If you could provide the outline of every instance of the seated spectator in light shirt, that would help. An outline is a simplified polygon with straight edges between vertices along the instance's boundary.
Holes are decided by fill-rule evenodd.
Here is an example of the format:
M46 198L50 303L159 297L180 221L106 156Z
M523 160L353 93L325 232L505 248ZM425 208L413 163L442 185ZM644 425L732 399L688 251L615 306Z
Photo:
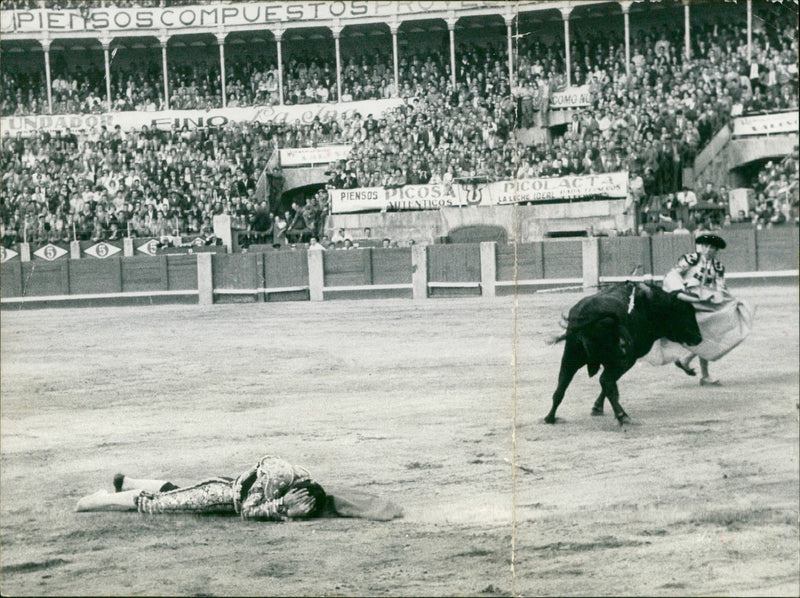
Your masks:
M381 96L386 99L398 97L398 91L392 79L387 83L384 79L381 86L382 90Z
M274 74L270 72L267 76L266 80L262 84L261 89L265 92L267 96L267 100L271 103L276 103L279 88L278 86L278 82Z
M331 236L331 243L337 244L340 243L344 243L345 240L351 239L350 235L346 234L344 228L340 228Z
M697 204L697 198L693 190L689 189L688 187L684 186L682 190L677 193L677 198L680 203L686 207L691 207Z

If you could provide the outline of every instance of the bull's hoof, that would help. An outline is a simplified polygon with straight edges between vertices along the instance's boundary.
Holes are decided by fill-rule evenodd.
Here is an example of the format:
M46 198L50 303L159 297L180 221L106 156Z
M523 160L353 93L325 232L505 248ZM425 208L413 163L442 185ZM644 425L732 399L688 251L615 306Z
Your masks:
M630 424L631 422L630 417L625 413L622 414L617 416L617 419L620 425Z
M594 416L603 416L604 414L604 410L602 407L598 408L597 407L593 407L591 411L591 415Z
M552 415L549 415L544 418L544 422L548 424L555 424L556 422L556 417Z

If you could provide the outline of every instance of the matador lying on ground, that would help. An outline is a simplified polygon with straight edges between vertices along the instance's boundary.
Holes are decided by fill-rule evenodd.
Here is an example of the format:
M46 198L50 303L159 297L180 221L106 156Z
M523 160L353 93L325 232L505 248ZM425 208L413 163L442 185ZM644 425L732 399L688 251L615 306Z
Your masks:
M308 471L279 458L267 455L261 458L257 464L235 478L216 477L182 488L163 480L133 478L119 474L114 476L115 493L102 490L79 499L76 511L137 511L150 514L179 513L238 515L245 519L276 521L317 517L356 517L385 521L402 516L402 509L389 501L360 491L348 489L324 490L321 485L313 481Z

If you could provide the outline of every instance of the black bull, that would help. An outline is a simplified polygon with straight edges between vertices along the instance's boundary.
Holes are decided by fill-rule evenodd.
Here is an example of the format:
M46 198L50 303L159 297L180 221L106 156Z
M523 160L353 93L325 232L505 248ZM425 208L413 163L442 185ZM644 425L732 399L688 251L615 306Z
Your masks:
M572 307L566 319L566 333L553 341L566 340L557 386L552 398L552 407L544 421L555 424L555 414L569 384L578 370L586 364L590 378L603 366L603 371L600 377L601 391L592 411L593 415L602 415L604 399L608 399L620 424L630 420L620 404L617 381L641 357L647 354L656 340L663 338L689 345L699 344L702 339L695 317L695 310L691 304L655 286L629 282L612 285L592 296L584 298Z

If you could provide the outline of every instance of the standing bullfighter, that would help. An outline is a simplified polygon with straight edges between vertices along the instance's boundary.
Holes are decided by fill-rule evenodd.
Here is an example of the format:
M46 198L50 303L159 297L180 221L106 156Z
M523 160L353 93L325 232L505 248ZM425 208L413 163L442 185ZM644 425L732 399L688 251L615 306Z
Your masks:
M709 361L718 359L740 343L749 333L753 313L748 305L731 297L725 282L725 268L716 257L719 250L725 249L727 243L716 234L706 233L698 236L695 241L696 251L682 255L676 264L666 275L662 286L667 292L681 291L680 296L694 305L704 342L697 346L683 351L683 355L674 361L675 365L689 375L694 377L695 371L689 366L693 358L699 357L701 372L700 385L719 386L720 382L709 374Z

